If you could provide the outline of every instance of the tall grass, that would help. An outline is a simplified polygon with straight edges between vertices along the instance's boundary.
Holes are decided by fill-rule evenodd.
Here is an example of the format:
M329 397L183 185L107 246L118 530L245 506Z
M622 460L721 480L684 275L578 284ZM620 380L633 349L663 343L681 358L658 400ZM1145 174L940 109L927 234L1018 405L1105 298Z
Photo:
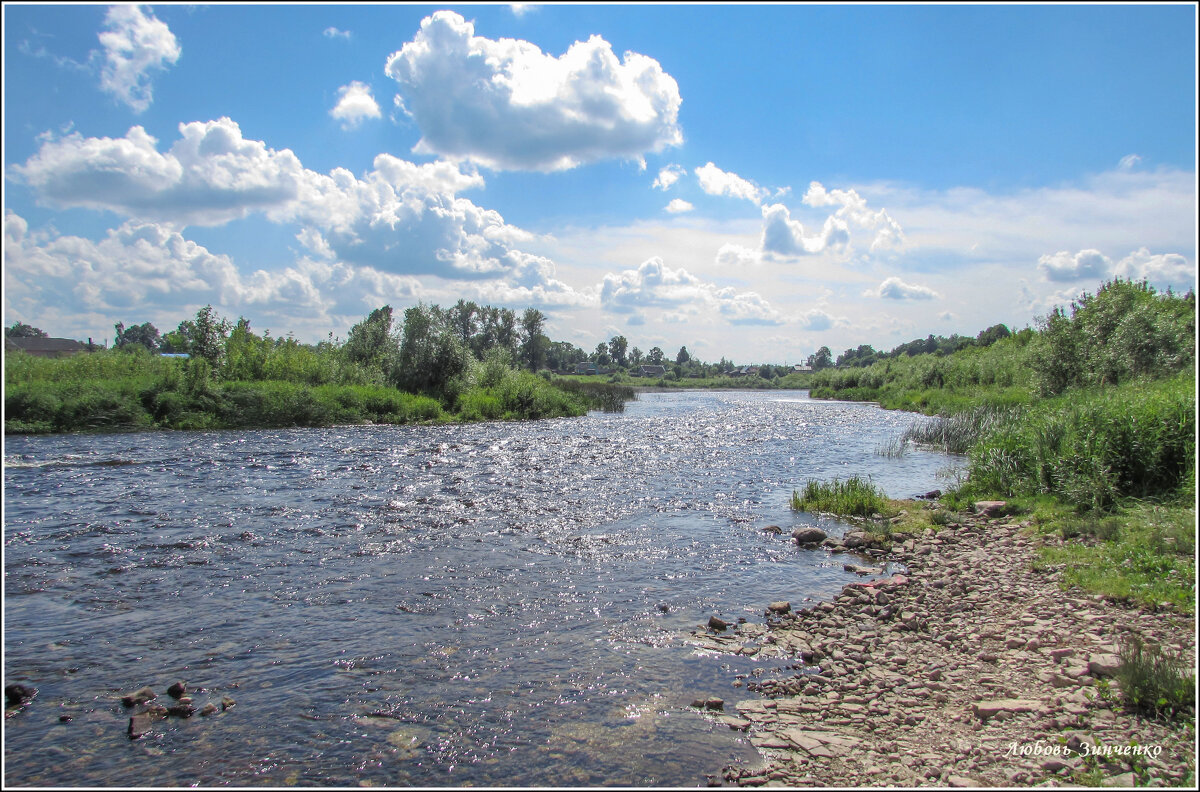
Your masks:
M916 421L907 428L900 437L900 443L909 442L934 447L953 454L966 454L973 445L994 431L1019 421L1025 410L1019 407L1001 407L985 404L961 412L939 415L930 420Z
M811 479L807 481L802 492L792 492L791 507L796 511L819 512L848 516L868 516L878 513L884 513L888 508L888 501L885 495L867 479L852 476L844 480L836 478L830 482L821 482Z
M554 379L553 385L564 392L577 396L591 409L601 410L605 412L623 412L626 402L636 400L637 396L635 389L631 386L622 384L597 381L585 381L566 379Z
M1195 676L1187 671L1190 666L1177 654L1153 645L1147 645L1137 634L1123 638L1119 643L1119 654L1121 665L1116 675L1121 685L1122 696L1130 708L1155 716L1172 717L1195 709Z

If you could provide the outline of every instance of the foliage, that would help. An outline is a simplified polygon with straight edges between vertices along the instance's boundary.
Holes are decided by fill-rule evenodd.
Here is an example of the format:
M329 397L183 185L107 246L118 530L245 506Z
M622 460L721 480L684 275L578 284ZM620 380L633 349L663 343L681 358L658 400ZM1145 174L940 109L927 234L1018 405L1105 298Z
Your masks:
M1194 711L1195 699L1195 675L1188 672L1189 666L1179 654L1144 642L1140 636L1133 634L1122 638L1119 643L1120 666L1117 675L1125 703L1132 709L1159 717L1172 717Z
M158 352L161 343L159 331L151 323L147 322L140 325L133 325L127 328L121 323L115 324L115 334L114 347L121 349L130 349L134 347L140 347L152 353Z
M35 327L16 321L12 327L5 328L5 337L48 337L47 333Z
M877 513L881 514L889 510L889 502L883 492L868 480L852 476L844 480L836 478L831 482L824 483L811 479L806 482L802 493L794 492L791 501L792 508L797 511L822 512L847 516L869 516Z

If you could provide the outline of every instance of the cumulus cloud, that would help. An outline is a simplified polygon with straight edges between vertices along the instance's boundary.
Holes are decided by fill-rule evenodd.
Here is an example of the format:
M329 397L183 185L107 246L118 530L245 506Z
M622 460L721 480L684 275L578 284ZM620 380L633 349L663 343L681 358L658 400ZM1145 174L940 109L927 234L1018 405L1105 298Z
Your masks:
M105 28L98 37L103 49L104 62L101 69L100 84L103 90L110 93L138 113L145 111L152 102L151 71L164 69L178 60L182 49L167 25L153 16L145 14L137 5L117 5L109 7L105 20Z
M716 264L723 270L735 270L758 265L762 263L762 256L760 251L733 243L725 243L719 249L715 258Z
M830 249L844 249L850 242L849 228L844 220L835 215L827 217L820 233L809 235L800 222L791 218L789 210L781 203L762 207L763 225L760 247L764 253L785 256L793 256L814 254Z
M474 24L452 11L439 11L423 20L417 36L388 58L385 72L398 82L406 110L423 134L414 151L457 159L469 159L493 169L557 171L608 158L633 159L683 142L677 119L681 99L676 81L652 58L629 51L619 60L608 42L598 36L574 44L559 58L544 53L530 42L511 39L493 40L474 35Z
M939 298L939 294L928 287L906 283L897 277L889 277L883 281L877 289L864 291L863 296L873 297L896 300L925 300Z
M701 187L707 194L720 196L724 195L747 200L756 204L761 204L768 192L734 173L724 171L711 162L694 170Z
M291 150L274 151L261 142L244 139L237 124L226 117L216 121L180 124L180 138L165 155L157 150L157 140L136 125L122 138L85 138L76 132L60 139L46 140L33 158L11 169L36 191L40 201L57 206L111 210L141 220L171 222L186 225L219 225L258 209L278 207L297 197L304 170Z
M323 31L323 35L328 38L338 39L337 38L345 39L349 40L353 34L349 31L344 31L334 26L330 26Z
M1151 254L1147 248L1143 247L1118 261L1114 272L1116 276L1135 281L1145 280L1157 289L1163 291L1169 289L1179 292L1195 289L1197 281L1197 270L1195 265L1179 254Z
M673 164L663 167L651 186L665 191L675 184L682 176L686 175L686 170L680 166Z
M676 198L671 201L665 208L667 212L672 214L685 213L693 210L694 206L690 203L684 200Z
M815 332L819 332L831 329L835 327L847 327L852 324L847 317L834 316L819 308L813 308L801 315L798 324L801 329Z
M738 293L731 287L719 287L715 284L703 281L682 268L676 270L666 266L659 257L653 257L642 263L637 269L607 274L600 285L599 298L601 305L608 310L618 313L640 314L644 309L655 308L662 310L662 317L696 315L700 310L715 311L731 324L752 324L775 325L782 324L782 319L764 298L753 292Z
M505 222L500 214L477 205L457 194L485 183L476 171L443 160L419 165L384 153L376 157L373 170L359 177L340 167L325 175L305 169L291 152L270 150L262 142L243 139L238 124L223 118L216 122L182 124L181 137L166 154L158 151L157 141L136 126L124 138L84 138L77 134L44 142L39 152L14 170L46 204L111 210L143 223L161 223L175 226L218 225L256 212L277 223L299 223L298 239L316 259L336 261L398 275L428 274L455 280L504 280L541 304L571 304L582 299L554 276L554 264L520 250L534 236Z
M1093 280L1102 278L1108 274L1112 265L1111 260L1095 249L1088 249L1072 254L1067 251L1060 251L1052 255L1042 255L1038 261L1038 266L1048 280L1059 282L1075 281L1083 279Z
M343 129L350 129L359 125L366 118L381 118L380 107L374 98L368 85L358 81L353 82L338 89L338 102L330 111L331 116L342 121Z
M862 229L876 231L870 247L870 251L899 247L904 239L903 231L897 222L884 210L873 211L868 208L865 200L854 190L827 190L820 182L812 181L801 202L812 207L839 206L835 216L847 223Z

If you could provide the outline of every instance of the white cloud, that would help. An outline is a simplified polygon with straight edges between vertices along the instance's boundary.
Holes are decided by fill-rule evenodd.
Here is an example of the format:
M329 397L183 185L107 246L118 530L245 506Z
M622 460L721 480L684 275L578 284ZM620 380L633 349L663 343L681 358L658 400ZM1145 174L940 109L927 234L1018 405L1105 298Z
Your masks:
M845 221L835 215L828 216L820 233L809 236L801 223L791 218L789 210L780 203L762 207L763 222L761 249L764 254L775 254L783 256L795 256L819 253L828 249L844 249L850 242L849 230Z
M750 201L756 204L761 204L768 192L734 173L723 171L710 161L703 166L695 169L695 174L698 178L701 188L710 195L725 195Z
M900 247L904 240L903 231L899 225L885 210L873 211L868 209L866 201L853 189L827 191L821 183L813 181L802 199L803 204L814 207L840 206L835 216L848 223L867 230L874 230L876 234L870 246L871 251Z
M682 133L676 122L681 99L676 82L651 57L629 52L619 61L608 42L598 36L574 44L559 58L547 55L530 42L511 39L492 40L474 35L474 25L452 11L439 11L423 20L417 36L388 58L385 72L399 83L405 106L423 134L414 151L458 159L470 159L494 169L557 171L608 158L632 159L682 143Z
M669 202L665 209L668 213L676 214L689 212L693 210L694 206L690 203L684 200L676 198Z
M737 293L731 286L722 288L700 279L682 268L674 270L664 265L660 258L654 257L642 263L637 269L606 274L600 286L599 299L604 308L615 313L639 313L645 309L656 308L664 310L659 318L694 316L702 310L715 311L731 324L782 324L782 319L766 300L754 292Z
M366 118L381 118L380 107L374 98L368 85L358 81L353 82L338 89L338 102L330 111L331 116L342 121L344 129L350 129L359 125Z
M1114 274L1125 279L1140 281L1144 279L1152 286L1161 291L1165 291L1169 288L1178 293L1196 289L1197 277L1197 267L1180 254L1151 254L1147 248L1143 247L1117 262Z
M157 150L157 141L137 125L122 138L84 138L76 132L58 140L47 140L27 163L12 168L37 194L40 201L58 206L112 210L140 220L171 222L184 225L218 225L255 211L276 208L296 199L304 170L291 150L274 151L261 142L243 139L239 126L226 117L217 121L180 124L181 137L165 155Z
M673 164L663 167L651 186L665 191L675 184L682 176L686 175L686 170L680 166Z
M522 18L527 14L537 10L540 7L536 4L514 3L510 5L510 9L516 18Z
M344 31L331 25L322 32L325 37L334 39L339 38L348 40L352 37L352 33L349 31Z
M1060 251L1055 254L1041 256L1038 261L1038 266L1048 280L1059 282L1079 281L1083 279L1098 280L1106 276L1111 269L1112 261L1095 249L1088 249L1072 254L1067 251Z
M98 36L104 51L104 61L101 71L101 87L138 113L145 111L153 101L149 73L153 70L160 70L177 61L182 50L167 25L153 16L144 14L138 5L116 5L109 8L105 20L106 27Z
M1143 158L1139 155L1135 154L1130 154L1121 158L1118 166L1120 170L1128 171L1134 169L1137 165L1141 163Z
M756 266L762 263L761 251L733 243L726 243L719 248L714 261L721 270L736 270Z
M863 296L895 300L920 300L935 299L941 296L938 293L924 286L906 283L897 277L889 277L883 281L877 289L864 291Z
M804 313L799 320L798 324L801 329L816 332L820 332L839 327L847 327L851 325L849 318L832 315L820 308L814 308Z

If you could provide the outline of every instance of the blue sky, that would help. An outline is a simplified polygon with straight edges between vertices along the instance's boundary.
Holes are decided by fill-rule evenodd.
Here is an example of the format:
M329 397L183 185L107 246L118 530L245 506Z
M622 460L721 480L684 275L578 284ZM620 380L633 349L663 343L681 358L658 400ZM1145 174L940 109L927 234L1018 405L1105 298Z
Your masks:
M1146 278L1160 288L1193 289L1196 278L1196 9L1194 5L462 5L4 5L4 322L25 321L60 336L111 338L114 324L150 321L165 332L207 303L229 318L248 317L254 329L314 341L340 335L379 305L452 304L460 298L546 312L550 337L590 349L618 333L637 346L743 362L797 362L824 344L839 351L865 343L884 349L925 334L975 333L996 321L1019 327L1113 276Z

